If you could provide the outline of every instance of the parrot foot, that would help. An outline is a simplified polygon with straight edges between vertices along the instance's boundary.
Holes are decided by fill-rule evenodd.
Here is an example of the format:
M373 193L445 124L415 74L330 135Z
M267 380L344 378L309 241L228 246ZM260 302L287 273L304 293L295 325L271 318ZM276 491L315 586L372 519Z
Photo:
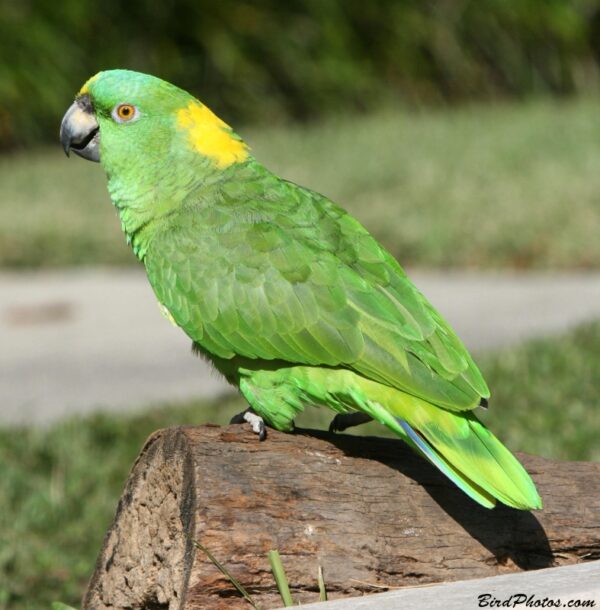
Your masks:
M267 434L266 427L263 418L256 414L250 409L248 409L236 415L230 420L230 424L249 423L251 426L253 432L258 435L260 441L265 441Z
M372 417L362 412L350 412L352 413L338 414L334 417L329 427L329 432L342 432L348 428L366 423L372 421Z

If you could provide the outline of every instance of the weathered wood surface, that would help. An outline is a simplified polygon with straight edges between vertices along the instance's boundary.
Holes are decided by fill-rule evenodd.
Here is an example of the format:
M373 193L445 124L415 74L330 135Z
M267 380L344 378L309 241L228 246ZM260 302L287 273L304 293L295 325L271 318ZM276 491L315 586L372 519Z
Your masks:
M600 560L580 564L498 576L422 587L408 587L389 592L355 598L346 598L321 604L302 605L302 610L391 610L406 609L441 610L468 610L478 608L552 608L556 607L595 608L600 607Z
M317 601L316 566L323 566L330 599L380 592L385 588L486 577L516 571L554 566L600 558L600 463L560 462L524 455L519 456L537 483L546 508L533 514L501 506L491 511L478 506L399 441L302 431L292 435L271 431L263 444L243 426L215 427L178 427L157 432L148 440L132 470L84 599L83 609L245 609L249 607L205 555L193 547L196 539L211 550L247 589L264 610L281 606L266 555L270 549L279 549L295 600L305 603Z

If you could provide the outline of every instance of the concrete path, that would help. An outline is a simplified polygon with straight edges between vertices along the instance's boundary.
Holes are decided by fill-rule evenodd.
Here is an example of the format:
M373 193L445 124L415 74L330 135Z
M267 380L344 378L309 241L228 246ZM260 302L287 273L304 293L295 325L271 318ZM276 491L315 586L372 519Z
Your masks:
M69 414L88 412L99 408L122 410L163 402L215 396L228 390L228 386L211 371L207 365L190 354L190 342L180 330L172 326L161 314L143 272L136 270L82 270L73 272L0 274L0 424L44 422ZM414 281L453 326L470 349L478 351L500 347L534 336L558 333L582 321L600 317L600 274L557 275L552 273L527 275L424 272L411 273Z

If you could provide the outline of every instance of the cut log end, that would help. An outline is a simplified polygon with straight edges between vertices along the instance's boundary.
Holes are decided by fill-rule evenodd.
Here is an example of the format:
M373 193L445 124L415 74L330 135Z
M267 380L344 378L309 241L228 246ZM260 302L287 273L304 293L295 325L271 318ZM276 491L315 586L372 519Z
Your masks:
M106 535L102 552L98 560L90 588L84 600L83 608L143 608L147 609L178 608L186 590L190 568L193 558L192 529L195 494L192 460L185 436L174 431L157 432L149 438L135 464L118 505L114 523Z
M195 539L208 549L250 593L263 610L282 606L267 559L268 550L279 550L295 602L318 601L317 569L323 567L329 598L363 595L395 587L473 578L600 558L600 464L553 461L525 455L519 457L534 479L544 500L544 510L532 514L500 506L490 512L472 501L399 441L302 431L290 435L271 431L263 444L243 426L170 428L151 435L134 465L83 601L83 609L185 610L249 608L230 581L193 543Z

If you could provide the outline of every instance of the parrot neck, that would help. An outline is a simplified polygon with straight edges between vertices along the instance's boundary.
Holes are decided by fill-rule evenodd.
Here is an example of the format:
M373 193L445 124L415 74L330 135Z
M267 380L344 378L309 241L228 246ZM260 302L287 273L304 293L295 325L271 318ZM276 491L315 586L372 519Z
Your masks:
M118 210L123 230L137 257L143 261L153 237L168 221L169 217L192 200L195 205L203 205L216 195L223 183L237 180L241 168L253 168L255 163L245 143L224 123L202 104L187 94L177 90L175 96L170 91L170 100L178 106L173 112L153 117L149 115L145 127L132 132L129 137L123 138L110 120L101 124L100 159L108 177L108 190L113 203Z
M142 192L142 189L129 187L129 181L123 180L121 176L113 178L109 173L108 182L108 188L111 199L118 212L122 228L127 238L127 242L131 245L134 253L140 260L144 259L148 245L151 239L155 222L164 216L167 211L162 212L156 209L158 201L165 200L158 193L154 194L152 191Z
M168 217L181 207L190 192L202 189L203 185L214 181L209 167L201 167L205 164L176 163L151 162L146 159L132 168L130 160L125 171L119 171L120 168L112 166L105 168L108 176L108 189L112 202L118 212L123 230L136 256L143 261L156 230L161 227Z
M149 162L147 158L134 169L128 160L127 171L120 171L113 166L105 167L108 178L108 189L111 199L119 214L123 230L136 256L143 261L153 237L159 228L163 227L168 218L188 204L206 205L228 189L227 185L235 184L262 175L259 164L249 155L243 162L233 164L225 169L219 167L205 157L193 154L171 159L171 163L159 162L155 163Z

